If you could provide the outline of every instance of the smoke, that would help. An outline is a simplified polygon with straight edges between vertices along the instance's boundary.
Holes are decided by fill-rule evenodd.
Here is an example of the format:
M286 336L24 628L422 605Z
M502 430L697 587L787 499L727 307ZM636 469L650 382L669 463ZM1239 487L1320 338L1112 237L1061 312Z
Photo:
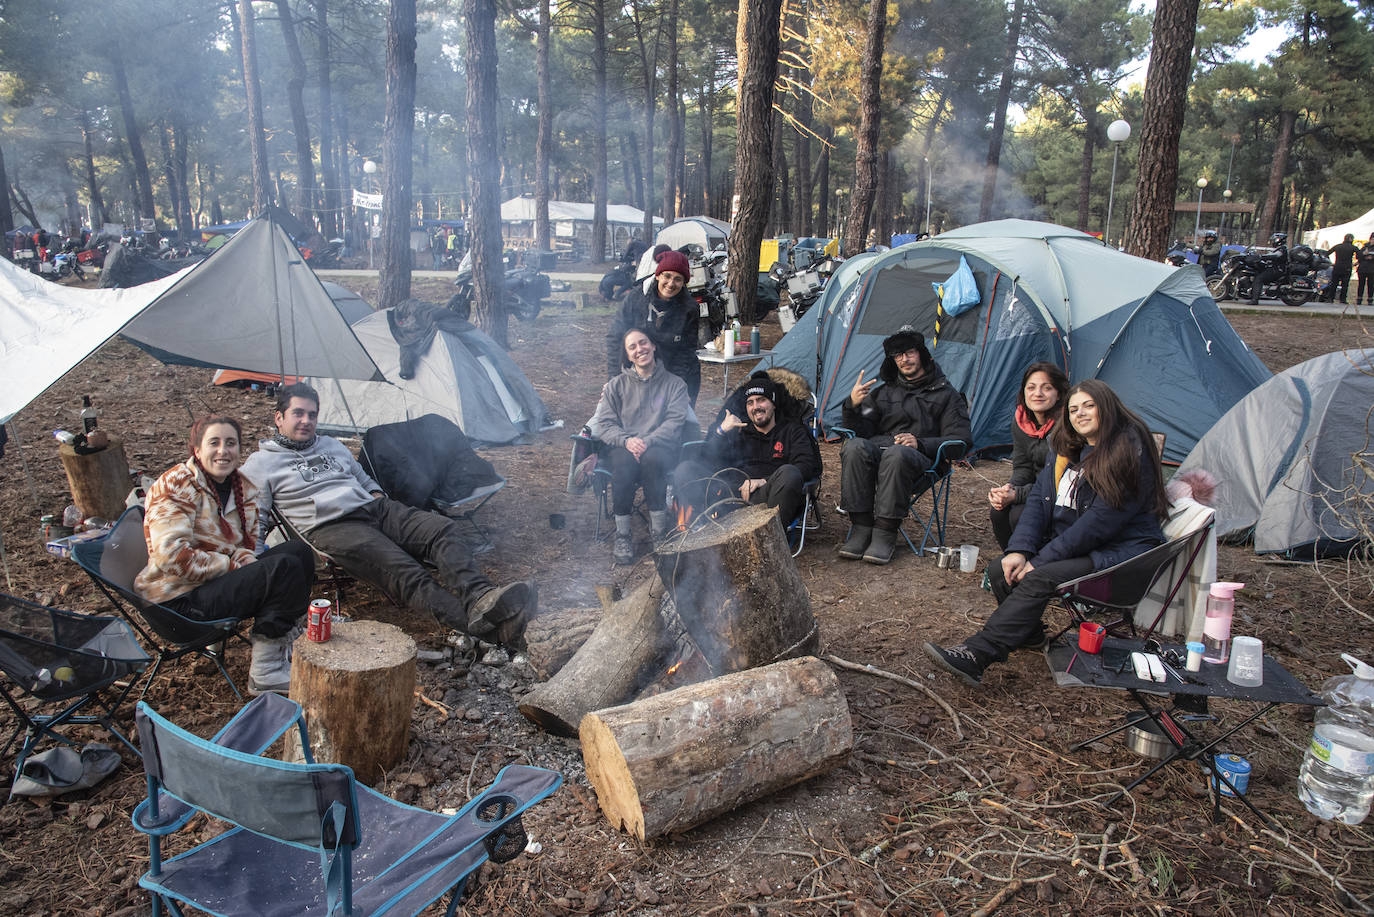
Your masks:
M906 211L916 215L916 222L923 224L926 207L925 182L929 162L931 231L944 231L978 221L980 204L983 192L987 146L984 139L966 140L944 129L937 131L927 158L924 132L908 134L893 154L909 178L909 187L903 189ZM1004 144L990 219L1014 218L1038 220L1045 217L1044 211L1025 194L1016 178L1006 167L1011 144Z

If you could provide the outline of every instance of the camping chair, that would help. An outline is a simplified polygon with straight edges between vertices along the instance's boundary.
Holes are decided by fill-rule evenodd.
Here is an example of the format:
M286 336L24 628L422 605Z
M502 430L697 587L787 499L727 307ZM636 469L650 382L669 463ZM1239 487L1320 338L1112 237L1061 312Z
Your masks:
M600 461L605 445L593 437L589 425L584 425L579 433L569 436L572 444L567 485L567 493L580 494L589 490L596 495L597 511L594 532L594 540L601 540L602 522L613 518L610 492L612 475L609 468ZM683 451L702 443L699 422L693 413L686 421L683 430Z
M242 710L209 742L184 731L140 702L136 715L149 795L133 811L134 828L149 836L151 864L138 883L152 895L152 914L159 915L163 906L176 915L179 901L211 914L260 917L347 914L418 914L451 890L447 913L453 915L469 875L487 860L507 863L526 848L521 814L559 787L562 776L546 769L518 765L504 767L493 784L452 815L433 813L399 803L358 782L347 765L312 762L304 716L298 704L277 695L263 694ZM180 830L199 812L231 824L226 830L171 859L162 859L162 839ZM285 763L262 755L295 727L307 762ZM204 836L204 826L197 821L196 840Z
M155 650L156 658L140 693L142 699L163 663L194 655L211 660L237 697L242 697L224 665L223 644L230 636L244 639L239 631L246 619L232 618L201 620L190 618L166 606L146 600L135 591L133 585L136 576L147 564L148 558L143 526L144 508L136 506L126 510L106 536L73 545L71 557L89 576L144 641Z
M967 444L960 440L949 440L941 443L931 466L924 474L908 505L908 514L923 532L919 548L902 526L899 531L913 553L919 557L928 551L944 546L949 494L949 484L955 462L962 460L967 450ZM923 515L917 505L928 492L931 497L931 509ZM849 440L857 434L851 429L837 426L830 429Z
M472 550L473 554L483 554L494 550L495 546L486 527L476 519L476 515L494 495L507 485L506 477L498 475L498 482L480 487L467 496L457 501L447 502L435 499L431 501L432 507L435 511L467 525L472 529L478 540Z
M324 585L333 594L333 606L337 615L343 607L343 599L346 587L356 580L331 557L313 544L273 505L268 511L265 543L271 546L290 540L300 540L309 547L315 559L316 582Z
M1050 639L1051 643L1070 630L1089 620L1092 614L1115 616L1106 626L1107 633L1117 637L1134 636L1140 607L1151 601L1158 603L1158 611L1150 621L1144 639L1152 637L1176 599L1188 584L1198 560L1210 542L1215 517L1210 511L1202 514L1196 525L1144 553L1114 566L1061 584L1057 591L1058 600L1070 613L1070 623Z
M44 736L72 746L76 744L55 730L70 724L100 724L137 754L137 750L113 724L115 712L137 680L134 676L145 669L149 659L127 624L117 617L85 615L38 605L0 593L0 671L6 676L0 683L0 692L17 721L0 754L6 753L22 733L23 737L15 764L15 778L19 778L29 754ZM57 713L36 713L31 709L64 703ZM31 698L34 703L24 704L15 696Z

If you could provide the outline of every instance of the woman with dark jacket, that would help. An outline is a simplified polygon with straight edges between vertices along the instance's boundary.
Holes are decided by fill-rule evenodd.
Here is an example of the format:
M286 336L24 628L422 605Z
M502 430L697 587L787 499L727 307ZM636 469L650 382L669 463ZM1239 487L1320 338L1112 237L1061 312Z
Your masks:
M990 519L997 542L1005 550L1033 485L1050 453L1049 435L1062 411L1062 401L1069 387L1068 377L1056 366L1048 362L1038 362L1029 366L1023 375L1011 426L1012 448L1012 470L1010 483L989 490Z
M971 685L978 685L985 669L1019 648L1044 644L1043 612L1059 584L1118 564L1165 542L1161 524L1168 512L1156 445L1145 423L1123 405L1111 388L1099 380L1087 380L1069 389L1064 423L1056 425L1050 437L1054 452L1036 482L1003 558L989 565L988 574L999 604L980 632L949 648L926 642L925 651L944 668Z
M686 385L691 403L695 404L700 385L700 365L696 356L698 345L699 306L685 288L691 270L687 257L680 252L669 250L658 255L654 280L648 291L633 288L625 299L606 336L608 378L614 378L627 366L623 341L625 333L633 328L644 331L656 348L658 361L671 373L682 379Z

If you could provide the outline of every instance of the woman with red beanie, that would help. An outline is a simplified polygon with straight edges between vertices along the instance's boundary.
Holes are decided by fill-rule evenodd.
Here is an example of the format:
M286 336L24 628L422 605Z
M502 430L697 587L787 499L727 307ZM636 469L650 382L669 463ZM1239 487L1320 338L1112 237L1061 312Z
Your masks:
M700 366L696 356L698 346L699 306L686 290L686 283L690 275L690 265L686 256L679 251L667 250L656 256L655 278L647 290L634 289L627 295L606 336L608 379L619 375L625 367L625 351L621 341L630 329L639 329L647 335L655 346L658 359L669 372L681 378L687 387L693 407L700 387Z

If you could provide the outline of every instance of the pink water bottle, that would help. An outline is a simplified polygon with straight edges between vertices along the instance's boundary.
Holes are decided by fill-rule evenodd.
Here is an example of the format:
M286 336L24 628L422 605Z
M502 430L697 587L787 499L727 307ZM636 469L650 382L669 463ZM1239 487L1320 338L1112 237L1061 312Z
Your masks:
M1208 596L1203 634L1204 652L1204 662L1217 664L1227 662L1229 655L1231 629L1234 610L1234 591L1244 587L1244 583L1224 582L1212 583Z

